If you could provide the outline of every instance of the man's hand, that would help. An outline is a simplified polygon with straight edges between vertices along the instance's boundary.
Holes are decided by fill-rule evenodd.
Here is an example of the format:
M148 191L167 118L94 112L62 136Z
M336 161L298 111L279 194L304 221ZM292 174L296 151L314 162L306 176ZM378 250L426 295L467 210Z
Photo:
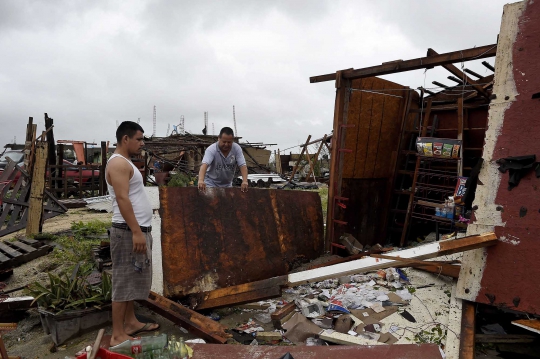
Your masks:
M248 182L242 182L241 187L241 191L243 192L247 192L248 190Z
M199 181L198 186L199 191L203 192L204 194L206 190L206 184L204 182L200 182Z
M144 232L138 231L140 232L134 232L132 237L133 245L133 252L136 253L145 253L146 251L146 239L143 233Z

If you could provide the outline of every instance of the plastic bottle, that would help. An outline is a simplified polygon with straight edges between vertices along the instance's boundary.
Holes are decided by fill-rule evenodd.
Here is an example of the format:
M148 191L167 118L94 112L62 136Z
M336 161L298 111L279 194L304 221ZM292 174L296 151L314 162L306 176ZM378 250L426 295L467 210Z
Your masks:
M178 344L179 350L179 355L180 359L188 359L188 353L185 342L183 337L180 337L179 340Z
M435 216L440 217L441 215L441 209L438 207L436 207L435 210Z
M449 201L448 207L447 218L452 219L454 218L454 211L455 205L453 201Z
M113 347L109 348L109 350L113 352L130 356L134 357L137 354L142 352L142 344L141 339L142 338L138 337L122 343Z
M142 337L137 337L123 343L114 347L108 350L112 351L116 353L128 355L134 357L137 353L148 352L158 349L163 349L167 344L167 335L164 333L159 335L154 336Z

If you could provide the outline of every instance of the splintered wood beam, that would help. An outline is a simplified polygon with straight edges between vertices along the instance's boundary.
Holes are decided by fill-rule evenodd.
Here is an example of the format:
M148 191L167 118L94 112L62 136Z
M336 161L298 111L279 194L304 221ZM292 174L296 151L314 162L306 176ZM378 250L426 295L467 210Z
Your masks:
M302 157L305 151L306 151L307 145L309 142L311 138L311 135L309 135L303 148L297 160L290 178L288 182L289 184L294 178L294 176L296 173Z
M511 324L518 326L525 329L529 330L538 334L540 334L540 320L536 319L524 319L520 320L512 321Z
M516 334L475 334L475 343L513 343L511 344L520 343L531 343L535 341L537 337L532 335Z
M398 257L387 256L385 255L372 254L371 257L378 258L386 259L395 260L404 264L403 266L413 267L420 270L442 275L449 276L453 278L458 278L461 266L457 265L453 265L448 263L432 261L425 261L413 259L405 259Z
M402 72L419 69L430 68L436 66L485 58L496 56L497 44L493 44L480 47L445 53L434 56L430 56L403 61L399 61L387 63L380 65L353 70L349 70L343 71L343 78L348 79L356 79ZM336 80L336 73L310 77L310 83L316 83Z
M212 343L224 344L231 335L225 332L226 327L211 319L203 315L189 309L154 292L150 292L149 299L142 301L137 301L141 304L146 306L157 313L192 332L203 339Z
M461 268L461 265L456 265L448 264L440 266L432 266L426 265L426 266L414 264L409 266L422 271L433 273L438 275L442 275L447 276L458 279Z
M217 308L248 303L277 297L281 296L281 287L285 286L287 282L287 276L280 276L264 280L232 286L198 294L192 295L192 298L200 298L194 309L199 310L213 308Z
M343 276L392 267L400 264L400 262L392 260L367 257L358 260L322 268L315 269L289 274L288 279L288 285L293 286L320 281L325 279L336 278ZM395 253L396 257L408 259L426 259L470 250L495 245L498 241L497 236L493 232L471 236L458 239L435 242L400 251Z
M36 150L34 166L32 170L32 178L31 183L29 204L27 225L26 228L26 236L30 237L30 236L41 232L43 211L43 202L45 186L45 177L46 171L48 150L47 143L43 142L38 142L36 145Z
M296 305L294 301L289 303L280 309L276 310L275 312L271 314L271 318L274 328L278 329L282 329L282 323L286 322L293 314L296 308Z
M459 355L459 359L474 359L475 355L475 316L476 308L474 303L464 300L462 304L462 316Z
M376 258L393 260L407 264L415 264L423 266L438 266L447 265L447 263L435 261L427 261L416 259L402 258L398 256L393 256L378 254L372 254L371 257Z
M495 68L490 64L486 61L483 61L482 63L485 67L494 72L495 72Z
M471 85L480 94L484 97L489 99L489 95L482 86L478 84L478 82L472 79L454 65L452 64L445 64L441 65L455 76L461 81L465 80L466 83ZM430 48L428 51L428 56L439 56L439 54L434 50Z

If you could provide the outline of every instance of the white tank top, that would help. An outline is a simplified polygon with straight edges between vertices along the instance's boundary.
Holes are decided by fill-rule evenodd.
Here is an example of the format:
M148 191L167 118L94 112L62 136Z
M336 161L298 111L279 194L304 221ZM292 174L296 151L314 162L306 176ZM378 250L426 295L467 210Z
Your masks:
M116 157L121 157L132 165L134 173L129 182L129 199L132 205L135 216L139 225L145 227L150 226L152 221L152 208L149 201L144 187L143 178L139 170L130 160L119 154L113 154L108 161L108 162ZM113 186L109 184L106 176L106 181L109 193L112 198L113 212L112 223L126 223L120 212Z

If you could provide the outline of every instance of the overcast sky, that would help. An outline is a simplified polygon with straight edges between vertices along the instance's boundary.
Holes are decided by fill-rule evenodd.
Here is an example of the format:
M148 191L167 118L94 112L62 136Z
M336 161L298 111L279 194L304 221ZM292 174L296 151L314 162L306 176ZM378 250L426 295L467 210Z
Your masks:
M310 133L315 139L331 131L335 93L334 82L310 84L309 77L334 72L339 69L367 67L398 59L405 60L424 56L429 46L440 53L496 43L504 2L499 0L421 0L367 1L311 0L266 1L260 0L170 1L162 0L98 1L49 0L45 1L1 0L0 8L0 147L14 140L23 144L28 117L33 116L40 132L44 127L44 112L54 119L55 139L95 141L113 140L117 121L138 119L148 135L152 134L153 105L157 106L157 136L165 136L168 124L178 124L181 116L185 116L185 129L201 134L204 111L209 113L209 134L225 126L233 127L232 108L235 104L238 135L251 142L277 143L269 149L286 148L303 142ZM435 80L451 84L444 69L433 69L424 74L422 70L383 77L414 88ZM491 73L477 62L466 65L483 75Z

